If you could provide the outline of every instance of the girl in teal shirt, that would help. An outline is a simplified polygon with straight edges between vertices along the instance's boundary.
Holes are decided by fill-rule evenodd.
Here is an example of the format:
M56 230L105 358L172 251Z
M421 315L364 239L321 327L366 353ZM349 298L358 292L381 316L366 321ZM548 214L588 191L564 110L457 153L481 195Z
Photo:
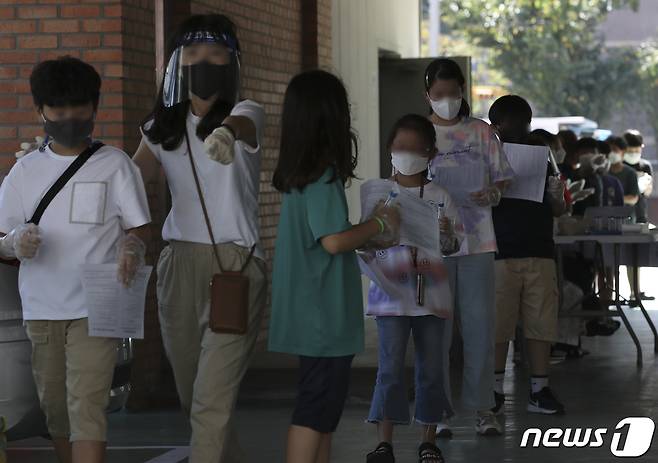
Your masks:
M344 187L353 178L357 160L356 139L352 131L346 90L338 78L324 71L310 71L299 74L291 80L284 97L280 154L273 181L274 188L283 193L283 199L276 243L272 289L272 314L269 335L269 350L298 355L300 359L300 378L297 402L288 436L287 463L324 463L329 461L331 436L339 423L348 389L350 368L353 356L364 349L363 311L360 272L354 250L383 235L396 237L399 226L399 212L394 208L380 206L370 220L355 226L350 225Z

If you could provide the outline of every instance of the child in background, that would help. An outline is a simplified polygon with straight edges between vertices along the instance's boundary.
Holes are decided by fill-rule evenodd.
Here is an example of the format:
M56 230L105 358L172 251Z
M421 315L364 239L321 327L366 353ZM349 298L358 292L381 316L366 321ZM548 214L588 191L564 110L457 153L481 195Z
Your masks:
M273 180L274 187L283 194L273 270L271 323L269 333L269 350L293 354L300 356L300 378L297 402L288 436L287 463L329 463L331 437L340 420L348 390L351 365L354 355L364 349L363 309L360 272L354 251L380 235L392 236L394 243L399 232L399 214L396 208L379 205L371 219L355 226L350 225L344 187L354 176L357 159L355 136L352 132L348 100L345 88L338 78L324 71L308 71L293 77L287 89L283 103L280 154Z
M391 286L403 281L408 281L409 299L395 299L372 281L369 292L367 315L375 316L379 335L379 369L368 421L377 424L380 443L367 457L368 463L391 463L395 461L393 451L393 426L410 423L407 391L405 384L405 357L410 333L413 334L415 351L416 405L414 420L422 425L419 461L423 463L440 463L444 461L439 448L434 445L437 425L445 416L453 415L446 385L448 380L444 373L447 360L447 347L444 342L445 320L452 317L452 302L448 275L441 256L458 252L461 242L455 234L454 224L458 211L447 191L429 179L428 167L436 154L436 133L431 122L423 116L412 114L400 118L393 127L388 144L394 170L393 180L401 187L428 202L442 207L442 217L435 230L427 230L431 235L440 231L440 248L432 251L403 246L396 247L369 257L370 265L378 265ZM417 294L418 278L422 279L421 295Z
M531 379L529 399L527 407L528 412L547 414L564 414L564 406L557 400L549 386L548 370L551 344L557 340L558 300L557 274L554 257L553 218L562 215L566 210L564 195L564 185L558 177L548 175L550 170L548 162L543 203L519 199L503 198L498 206L493 209L493 218L498 246L496 257L496 334L495 401L494 413L502 415L505 398L503 387L509 343L514 339L517 322L521 321L528 348ZM516 95L506 95L495 101L489 110L489 117L493 125L498 128L503 143L516 143L538 145L546 144L541 137L528 137L533 112L526 100Z

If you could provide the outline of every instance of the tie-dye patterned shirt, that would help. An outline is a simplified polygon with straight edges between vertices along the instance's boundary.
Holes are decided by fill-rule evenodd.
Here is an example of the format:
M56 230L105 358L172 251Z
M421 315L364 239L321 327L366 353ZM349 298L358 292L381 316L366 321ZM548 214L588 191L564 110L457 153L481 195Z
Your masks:
M509 180L514 177L514 173L503 151L502 146L492 127L484 121L476 118L466 117L457 124L452 126L443 126L435 125L438 154L432 165L433 170L439 169L443 166L452 167L477 163L483 164L486 168L489 185L499 181ZM496 241L492 218L491 207L473 207L459 207L459 213L464 229L464 238L460 251L454 256L475 254L497 251Z

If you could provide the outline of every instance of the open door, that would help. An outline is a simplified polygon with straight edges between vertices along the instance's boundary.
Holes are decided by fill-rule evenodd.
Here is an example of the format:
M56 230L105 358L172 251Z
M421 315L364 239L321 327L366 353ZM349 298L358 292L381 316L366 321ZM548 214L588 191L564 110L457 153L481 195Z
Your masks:
M425 115L429 113L429 107L425 99L424 76L425 67L436 58L417 58L405 59L382 56L379 60L379 86L380 132L380 174L382 178L388 178L391 174L390 156L386 145L390 130L397 119L406 114L413 113ZM465 98L471 104L471 62L470 57L450 57L459 64L466 79Z

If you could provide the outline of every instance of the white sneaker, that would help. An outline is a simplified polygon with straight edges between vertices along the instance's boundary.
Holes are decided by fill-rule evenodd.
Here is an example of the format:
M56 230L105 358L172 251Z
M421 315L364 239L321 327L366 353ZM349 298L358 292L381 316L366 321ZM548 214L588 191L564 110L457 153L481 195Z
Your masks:
M498 436L502 435L502 428L496 417L493 412L489 411L484 412L477 412L476 424L475 429L478 434L484 436Z
M447 419L445 421L441 422L437 425L436 433L436 437L439 439L450 439L453 437L453 433L451 429L450 425Z

